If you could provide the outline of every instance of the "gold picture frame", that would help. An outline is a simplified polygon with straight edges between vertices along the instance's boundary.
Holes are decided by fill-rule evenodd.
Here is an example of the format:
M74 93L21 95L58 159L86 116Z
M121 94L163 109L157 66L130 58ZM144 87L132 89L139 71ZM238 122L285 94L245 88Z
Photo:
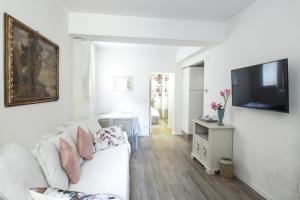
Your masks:
M4 98L5 106L7 107L21 105L31 104L55 101L59 100L59 46L21 22L6 13L4 15L4 33L5 37L4 42L4 81L5 93Z

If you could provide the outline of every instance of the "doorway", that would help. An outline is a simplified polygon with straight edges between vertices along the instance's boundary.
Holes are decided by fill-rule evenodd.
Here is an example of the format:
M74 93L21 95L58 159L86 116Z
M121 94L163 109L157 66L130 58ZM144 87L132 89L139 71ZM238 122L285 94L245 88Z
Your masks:
M174 101L174 84L175 78L173 73L153 73L151 76L150 87L150 121L151 129L150 134L172 134L173 125Z

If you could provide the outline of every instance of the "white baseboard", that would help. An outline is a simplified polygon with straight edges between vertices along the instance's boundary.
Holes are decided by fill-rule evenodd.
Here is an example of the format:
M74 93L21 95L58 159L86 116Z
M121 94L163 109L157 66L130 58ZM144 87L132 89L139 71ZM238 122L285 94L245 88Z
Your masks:
M172 135L182 135L182 134L173 130L172 133Z
M235 172L234 171L235 175L235 176L247 185L258 193L263 197L268 200L279 200L273 197L268 193L266 192L258 186L247 179L240 174L236 171Z

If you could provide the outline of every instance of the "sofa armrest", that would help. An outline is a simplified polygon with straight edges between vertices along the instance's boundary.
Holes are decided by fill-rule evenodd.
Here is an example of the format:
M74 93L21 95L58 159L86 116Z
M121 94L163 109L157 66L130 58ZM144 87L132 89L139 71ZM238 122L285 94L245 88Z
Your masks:
M128 135L126 131L123 131L123 132L126 142L127 147L128 145L129 155L131 154L131 148L130 144L128 140Z

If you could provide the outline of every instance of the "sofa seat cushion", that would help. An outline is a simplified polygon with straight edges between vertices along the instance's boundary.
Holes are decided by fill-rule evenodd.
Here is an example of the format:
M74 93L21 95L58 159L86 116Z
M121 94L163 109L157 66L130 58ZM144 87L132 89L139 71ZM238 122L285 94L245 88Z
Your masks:
M129 183L130 179L129 172L129 164L130 150L127 143L119 146L95 153L93 160L87 161L82 165L81 170L81 177L80 181L76 184L70 184L69 190L81 192L87 194L111 194L119 196L125 200L129 200Z

